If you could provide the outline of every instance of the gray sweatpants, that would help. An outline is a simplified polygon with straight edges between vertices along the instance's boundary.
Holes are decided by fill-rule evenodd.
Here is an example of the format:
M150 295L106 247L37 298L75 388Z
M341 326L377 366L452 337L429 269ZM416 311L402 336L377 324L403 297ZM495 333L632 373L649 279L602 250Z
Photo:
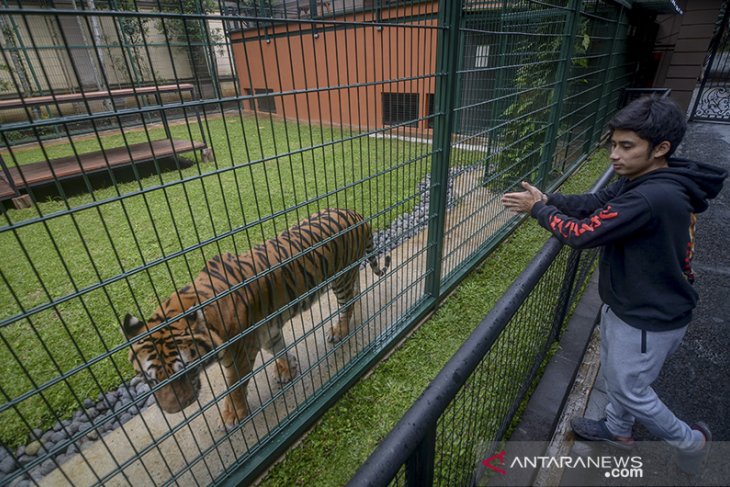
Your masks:
M678 329L660 332L643 331L629 325L616 316L606 304L601 309L601 367L606 383L608 402L606 409L606 425L613 435L628 437L632 436L632 426L636 420L644 425L652 434L681 450L690 450L696 446L698 438L687 424L676 417L659 398L651 386L658 376L667 357L678 348L687 330L687 326Z

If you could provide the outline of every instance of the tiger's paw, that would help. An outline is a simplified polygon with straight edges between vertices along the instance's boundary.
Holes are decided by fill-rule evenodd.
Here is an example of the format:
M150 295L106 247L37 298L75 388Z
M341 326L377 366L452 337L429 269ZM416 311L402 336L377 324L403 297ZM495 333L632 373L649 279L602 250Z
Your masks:
M276 360L277 381L279 385L283 385L293 380L298 374L298 359L293 355L288 353Z
M244 398L244 401L235 401L236 405L229 396L225 398L222 413L223 426L227 429L232 429L240 422L244 420L249 414L249 409Z
M329 335L327 339L329 343L336 343L340 341L348 335L349 328L342 323L338 323L337 325L332 327Z

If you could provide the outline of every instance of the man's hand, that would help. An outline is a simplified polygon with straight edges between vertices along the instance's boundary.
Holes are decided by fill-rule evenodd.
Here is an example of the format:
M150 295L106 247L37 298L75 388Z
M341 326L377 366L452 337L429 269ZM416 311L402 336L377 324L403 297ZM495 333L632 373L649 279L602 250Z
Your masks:
M501 201L504 207L516 213L529 213L535 203L540 202L546 203L547 199L547 196L534 186L524 181L520 185L526 190L522 192L507 193L502 196Z

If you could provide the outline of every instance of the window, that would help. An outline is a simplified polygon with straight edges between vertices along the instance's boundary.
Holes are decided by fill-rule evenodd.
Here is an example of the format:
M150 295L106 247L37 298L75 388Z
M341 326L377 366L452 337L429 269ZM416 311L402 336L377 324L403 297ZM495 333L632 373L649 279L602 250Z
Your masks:
M263 112L276 113L275 96L266 96L264 97L257 98L258 106L258 110ZM255 89L256 95L269 94L274 92L270 89L259 89Z
M389 125L404 124L407 126L417 126L419 109L419 95L416 93L382 93L383 117L383 125Z
M489 59L490 45L477 45L476 48L475 64L475 68L485 68L489 67Z
M249 98L248 101L248 108L253 111L256 109L255 99L253 98ZM253 91L250 89L246 88L245 91L245 95L249 97L253 96Z
M435 94L427 94L427 113L429 117L427 123L427 128L433 128L435 119L433 116L435 112Z
M253 90L246 88L245 91L246 96L260 95L256 98L249 98L249 110L257 110L263 112L276 113L276 105L274 96L259 96L273 93L272 89L257 88Z
M222 7L222 14L228 17L233 17L241 15L242 13L239 5L231 5L232 2L226 1ZM224 26L227 32L241 30L245 27L244 23L239 20L228 18L224 19Z
M273 93L273 90L269 89L257 88L253 90L245 87L245 95L252 98L248 98L248 108L253 111L257 110L261 112L276 113L276 105L274 96L260 96ZM255 95L260 95L256 99L251 96Z

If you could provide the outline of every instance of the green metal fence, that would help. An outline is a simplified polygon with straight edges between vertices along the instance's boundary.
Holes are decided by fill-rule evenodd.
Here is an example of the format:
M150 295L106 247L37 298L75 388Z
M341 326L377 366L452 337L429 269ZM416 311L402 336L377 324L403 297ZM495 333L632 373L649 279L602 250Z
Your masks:
M483 463L500 443L509 437L509 429L517 412L551 347L560 336L572 309L580 296L595 266L598 250L579 251L569 249L553 237L540 250L421 395L348 482L348 487L398 485L412 486L437 485L450 486L487 485L494 479L499 486L503 479L493 477ZM615 174L610 168L594 185L593 192L602 189ZM531 485L530 480L525 478L514 482L519 485Z
M0 288L0 481L63 484L205 484L252 479L442 299L518 222L499 205L499 195L525 178L553 188L595 148L631 74L623 53L628 28L623 8L612 2L572 0L532 1L216 1L210 0L33 2L4 0L0 6L0 155L1 159ZM342 311L352 306L356 313L347 330L329 340L343 313L328 286L365 263L365 257L338 264L336 272L312 256L370 225L373 231L372 257L391 264L382 278L364 267L358 271L359 294L342 299ZM324 233L320 244L303 237L271 256L259 245L326 207L350 209L364 219ZM243 256L220 273L231 286L221 292L195 288L196 301L186 306L168 304L189 295L199 271L225 253ZM198 322L229 308L235 333L221 339L208 330L195 335L195 358L189 347ZM121 328L128 312L145 322L161 305L165 309L143 334L126 338ZM130 363L130 349L139 368L162 361L171 364L163 376L141 378ZM244 390L247 409L225 427L226 404ZM306 260L324 272L317 279L295 267ZM159 406L170 389L178 406L165 413ZM189 406L181 388L197 388L196 373L202 385ZM296 375L279 384L281 366L290 366ZM229 307L230 299L246 294L244 308ZM241 263L248 254L257 260L252 269Z

